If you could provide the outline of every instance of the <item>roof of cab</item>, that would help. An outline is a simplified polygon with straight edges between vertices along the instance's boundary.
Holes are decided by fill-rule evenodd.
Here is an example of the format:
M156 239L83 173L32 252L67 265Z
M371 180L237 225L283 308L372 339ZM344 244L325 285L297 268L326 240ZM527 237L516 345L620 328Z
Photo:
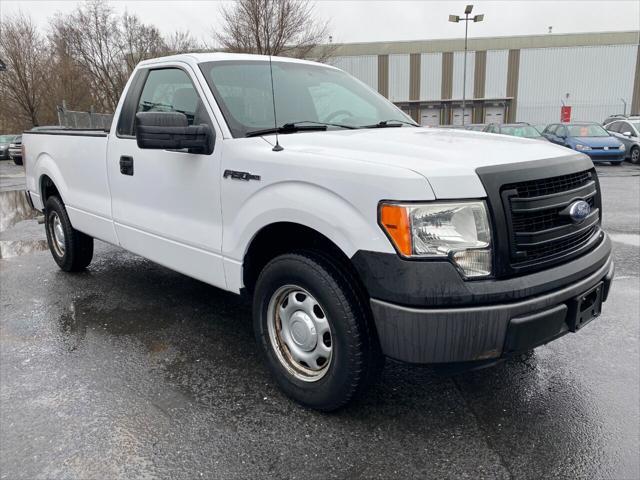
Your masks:
M196 64L215 61L269 61L269 55L240 54L236 53L213 52L211 53L190 53L161 57L145 60L139 63L139 66L145 66L174 61L181 61L189 63L196 63ZM336 68L330 65L312 61L280 56L271 56L272 61L277 62L299 63L325 66L327 67Z

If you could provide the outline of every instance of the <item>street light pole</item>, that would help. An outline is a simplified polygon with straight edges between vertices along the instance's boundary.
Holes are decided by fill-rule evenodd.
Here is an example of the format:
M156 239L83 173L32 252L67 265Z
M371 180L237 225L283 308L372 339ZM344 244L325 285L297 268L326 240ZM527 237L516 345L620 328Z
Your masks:
M464 57L463 80L463 88L462 111L462 125L465 126L466 106L466 81L467 61L467 57L468 25L468 15L467 10L471 11L472 4L465 9L465 30L464 53Z
M483 21L484 15L482 14L476 15L470 18L469 17L473 9L473 5L467 5L464 12L465 16L464 19L457 15L449 15L449 22L458 23L461 21L465 22L464 56L463 80L462 114L462 125L465 125L466 105L466 82L467 62L468 40L468 25L469 21L473 21L474 23Z

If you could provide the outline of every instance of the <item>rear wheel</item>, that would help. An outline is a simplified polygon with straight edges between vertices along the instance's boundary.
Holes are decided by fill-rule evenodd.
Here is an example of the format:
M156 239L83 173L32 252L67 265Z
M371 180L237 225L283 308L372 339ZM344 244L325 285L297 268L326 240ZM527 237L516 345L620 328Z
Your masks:
M54 259L61 269L68 272L77 271L81 271L89 265L93 256L93 238L85 234L74 229L71 224L66 210L60 198L56 196L52 196L47 199L45 206L45 226L48 245Z
M630 159L631 163L636 164L640 163L640 147L636 146L634 146L631 150L630 155Z
M306 406L325 411L335 410L345 405L364 390L382 368L383 360L364 300L346 270L319 252L302 251L276 257L262 271L257 282L254 297L254 325L257 340L264 353L271 371L282 390L293 399Z
M21 157L20 158L16 157L13 157L12 159L15 165L23 165L23 161Z

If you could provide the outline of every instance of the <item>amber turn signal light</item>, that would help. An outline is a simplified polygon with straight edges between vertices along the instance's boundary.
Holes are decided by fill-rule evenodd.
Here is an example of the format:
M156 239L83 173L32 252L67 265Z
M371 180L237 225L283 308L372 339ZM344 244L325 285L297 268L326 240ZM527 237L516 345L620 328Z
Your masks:
M382 204L380 210L380 224L392 241L397 250L404 256L409 256L412 254L411 233L408 215L406 208L402 206L391 204Z

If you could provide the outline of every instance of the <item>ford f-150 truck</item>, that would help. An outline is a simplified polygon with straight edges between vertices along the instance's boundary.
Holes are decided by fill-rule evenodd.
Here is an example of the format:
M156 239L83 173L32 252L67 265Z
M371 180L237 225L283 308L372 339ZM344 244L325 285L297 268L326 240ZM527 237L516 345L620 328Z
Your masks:
M54 261L68 273L86 268L92 260L94 238L116 245L182 273L228 291L252 295L255 335L276 380L285 393L306 406L327 411L337 409L362 393L383 366L384 357L417 364L460 364L471 367L490 364L576 331L598 315L610 288L614 269L609 238L601 228L602 204L597 174L588 156L547 142L477 132L422 128L380 94L333 66L285 58L215 53L181 55L144 61L134 70L117 108L110 131L59 130L26 132L23 139L28 199L45 214L46 235Z

